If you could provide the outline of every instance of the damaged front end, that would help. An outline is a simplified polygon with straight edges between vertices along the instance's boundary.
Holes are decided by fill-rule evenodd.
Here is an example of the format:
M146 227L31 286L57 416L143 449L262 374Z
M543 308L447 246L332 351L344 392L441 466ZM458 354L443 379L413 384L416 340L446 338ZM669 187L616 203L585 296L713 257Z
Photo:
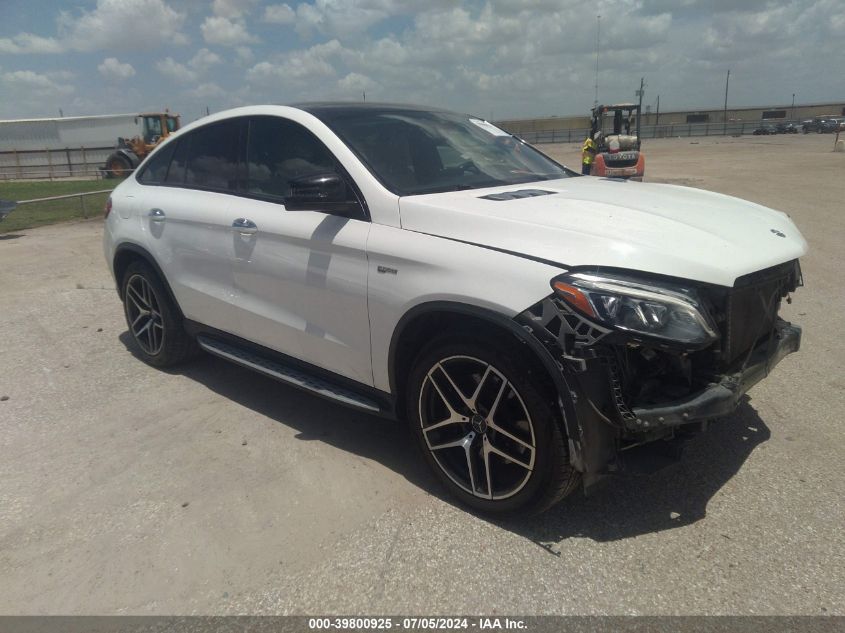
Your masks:
M557 362L575 406L564 412L573 465L584 473L587 488L605 474L632 464L640 446L655 448L657 440L675 440L705 426L708 420L732 413L750 387L766 376L783 357L799 349L801 330L777 317L782 300L803 283L797 259L738 278L732 288L672 279L634 276L628 271L574 270L552 281L553 293L516 317L518 322L540 340Z

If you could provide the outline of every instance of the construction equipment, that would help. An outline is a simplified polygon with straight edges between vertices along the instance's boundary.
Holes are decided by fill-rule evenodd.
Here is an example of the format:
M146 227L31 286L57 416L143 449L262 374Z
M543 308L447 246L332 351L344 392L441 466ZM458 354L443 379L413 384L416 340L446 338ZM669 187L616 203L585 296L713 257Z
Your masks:
M180 128L180 116L166 111L162 113L144 113L135 118L136 125L141 118L142 124L142 134L128 139L122 137L118 138L118 148L107 158L104 169L107 178L117 177L121 178L126 176L139 165L142 160L161 142Z
M641 152L640 131L640 108L638 104L625 103L613 105L598 105L592 109L590 136L596 144L596 153L590 175L630 179L641 181L644 173L645 158ZM605 130L606 125L613 131L608 134ZM633 135L631 128L633 123L636 127Z

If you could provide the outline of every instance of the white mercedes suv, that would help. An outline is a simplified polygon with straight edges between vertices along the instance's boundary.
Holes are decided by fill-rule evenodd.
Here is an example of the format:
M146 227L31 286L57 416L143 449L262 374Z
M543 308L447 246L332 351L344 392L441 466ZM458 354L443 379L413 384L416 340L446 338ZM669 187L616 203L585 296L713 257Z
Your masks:
M588 490L607 474L660 456L710 419L733 412L746 391L800 344L801 329L778 318L779 303L802 283L798 258L806 252L806 242L785 214L727 196L688 188L580 176L485 120L440 110L400 105L320 103L239 108L203 118L168 138L112 195L106 210L104 248L138 352L150 365L169 366L186 360L200 349L345 405L408 421L429 465L457 499L478 510L498 514L541 512L581 485Z

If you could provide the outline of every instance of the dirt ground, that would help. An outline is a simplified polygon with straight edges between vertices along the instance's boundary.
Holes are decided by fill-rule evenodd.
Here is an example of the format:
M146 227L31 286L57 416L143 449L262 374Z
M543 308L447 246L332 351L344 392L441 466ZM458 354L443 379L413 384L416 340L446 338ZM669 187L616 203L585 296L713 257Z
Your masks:
M101 222L91 221L33 229L0 236L0 397L0 495L0 614L440 613L445 614L845 614L843 419L845 411L845 294L841 285L845 254L845 154L833 154L831 136L796 136L654 140L645 143L647 180L691 185L743 197L790 213L812 248L802 263L806 283L784 314L805 328L802 351L784 360L738 411L692 442L682 463L654 475L619 478L594 498L574 497L540 518L502 523L484 521L445 501L401 426L339 408L208 356L172 373L152 369L131 355L120 305L101 253ZM562 145L542 148L578 168L578 146Z

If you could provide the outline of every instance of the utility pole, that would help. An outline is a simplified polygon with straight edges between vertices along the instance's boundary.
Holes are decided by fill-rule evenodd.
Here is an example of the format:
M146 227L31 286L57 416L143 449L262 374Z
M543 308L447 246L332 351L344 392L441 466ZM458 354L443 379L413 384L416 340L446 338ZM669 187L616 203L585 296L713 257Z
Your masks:
M366 102L366 92L362 90L363 102Z
M639 100L637 116L637 137L640 137L642 106L642 101L644 93L645 82L644 81L644 77L641 77L641 82L639 90L636 91L636 95L638 96Z
M724 110L723 119L724 125L723 134L726 135L727 131L727 113L728 93L730 73L730 69L727 72L725 94Z
M793 121L795 118L795 93L793 93L792 96L791 114L790 117Z
M595 88L594 107L598 106L598 88L599 66L600 35L600 21L601 15L597 15L596 49L595 77Z
M655 126L659 125L660 99L660 95L658 95L657 98L656 115Z

